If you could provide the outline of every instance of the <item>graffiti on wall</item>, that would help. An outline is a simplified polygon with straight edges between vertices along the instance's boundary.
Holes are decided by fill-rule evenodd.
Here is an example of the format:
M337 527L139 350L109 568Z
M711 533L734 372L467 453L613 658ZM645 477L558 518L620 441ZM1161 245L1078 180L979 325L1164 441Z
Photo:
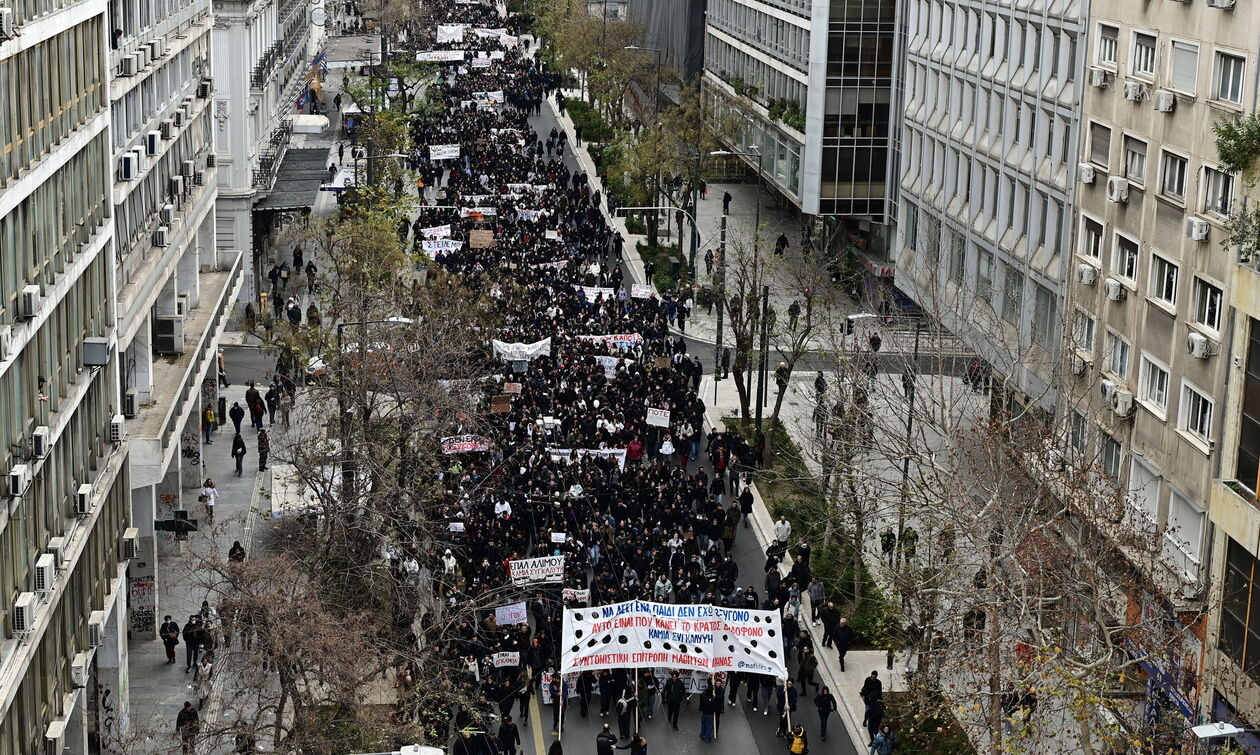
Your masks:
M183 460L183 464L196 476L199 472L201 463L200 444L200 437L195 430L189 430L184 432L181 436L181 456Z
M156 627L155 583L151 577L130 578L128 602L130 613L131 631L136 632L154 632Z

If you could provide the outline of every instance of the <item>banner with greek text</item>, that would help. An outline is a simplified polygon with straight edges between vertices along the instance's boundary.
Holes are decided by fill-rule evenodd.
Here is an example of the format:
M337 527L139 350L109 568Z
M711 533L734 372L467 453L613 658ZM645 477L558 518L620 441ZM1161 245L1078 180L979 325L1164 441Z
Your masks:
M508 561L509 573L513 584L518 586L539 583L557 583L563 581L564 565L564 556L551 556L545 557Z
M642 601L627 602L582 609L565 609L563 615L561 672L610 668L654 668L659 667L708 671L738 671L773 675L779 679L787 676L783 652L781 619L777 611L726 608L702 604L673 605Z
M416 60L419 62L446 62L463 61L465 58L465 51L461 50L433 50L429 51L421 51L416 53Z
M492 656L494 668L512 668L520 666L520 654L517 650L510 652L497 652Z
M462 435L445 437L440 440L440 446L443 454L452 454L468 452L479 452L489 450L489 439L484 436L469 434Z
M590 589L562 588L562 600L571 600L577 602L589 602L590 598Z
M643 341L641 334L635 333L627 334L589 335L579 335L575 337L579 340L594 341L608 343L612 344L622 349L626 349L633 345Z
M646 284L632 284L631 289L631 298L651 298L655 294L653 286Z
M614 289L610 288L600 287L575 286L573 287L581 291L586 301L593 303L601 299L608 300L614 299Z
M485 68L489 68L492 63L491 59L483 57L479 57L471 59L471 67L474 69Z
M495 353L508 361L531 360L539 356L551 354L551 337L530 344L520 343L508 343L496 340L492 340L492 346Z
M609 458L617 460L620 469L624 469L626 457L626 450L611 448L580 449L558 448L548 448L548 453L552 461L564 460L568 462L575 453L580 457L588 455L603 458Z
M498 211L496 207L490 206L477 206L479 207L461 208L461 218L473 217L496 216Z
M462 41L464 37L465 31L468 28L468 24L438 24L436 31L436 42L439 43Z
M421 230L422 235L427 239L447 239L451 234L451 224L425 228Z
M444 252L459 251L462 247L464 242L458 240L448 239L440 239L436 240L422 240L422 247L424 252Z
M502 626L528 623L526 604L522 601L517 603L512 604L495 608L495 621L497 625Z
M430 159L435 160L454 159L460 156L461 145L457 144L446 144L442 145L429 145Z

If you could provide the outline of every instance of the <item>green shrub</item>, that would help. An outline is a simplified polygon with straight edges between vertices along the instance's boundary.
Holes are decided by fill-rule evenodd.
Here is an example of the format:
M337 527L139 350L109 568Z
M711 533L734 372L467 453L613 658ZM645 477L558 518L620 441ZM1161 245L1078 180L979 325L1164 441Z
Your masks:
M575 124L581 127L583 140L596 143L611 141L615 133L598 112L584 101L578 100L570 100L566 106L566 111Z
M626 218L626 226L628 231L634 235L647 235L647 226L643 219L636 214L629 214Z
M1260 115L1254 113L1244 117L1222 120L1213 126L1220 163L1230 171L1242 173L1248 170L1260 153Z

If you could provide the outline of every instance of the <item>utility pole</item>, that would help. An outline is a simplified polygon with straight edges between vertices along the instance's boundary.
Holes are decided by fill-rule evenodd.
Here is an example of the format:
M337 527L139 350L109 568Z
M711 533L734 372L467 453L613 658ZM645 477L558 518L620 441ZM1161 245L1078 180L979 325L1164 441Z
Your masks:
M898 509L898 561L902 552L900 544L905 532L906 520L906 510L908 502L908 481L910 458L910 447L912 439L915 398L917 392L915 382L919 365L920 334L922 325L921 321L916 320L913 359L908 385L908 402L906 426L906 445L904 452L901 476L901 491ZM876 354L872 351L872 359L876 359Z
M714 294L717 300L717 331L715 348L714 387L714 404L717 404L718 381L724 378L722 363L723 341L723 330L725 299L724 292L727 216L722 215L720 219L720 235L715 288Z

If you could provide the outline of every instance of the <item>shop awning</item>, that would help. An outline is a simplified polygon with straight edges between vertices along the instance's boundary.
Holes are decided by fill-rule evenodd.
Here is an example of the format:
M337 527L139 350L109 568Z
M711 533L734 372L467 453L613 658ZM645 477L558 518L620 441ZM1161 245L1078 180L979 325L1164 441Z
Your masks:
M328 178L327 163L329 156L329 148L296 149L290 148L285 153L271 193L256 204L254 210L287 210L308 208L312 206L319 194L320 185Z

